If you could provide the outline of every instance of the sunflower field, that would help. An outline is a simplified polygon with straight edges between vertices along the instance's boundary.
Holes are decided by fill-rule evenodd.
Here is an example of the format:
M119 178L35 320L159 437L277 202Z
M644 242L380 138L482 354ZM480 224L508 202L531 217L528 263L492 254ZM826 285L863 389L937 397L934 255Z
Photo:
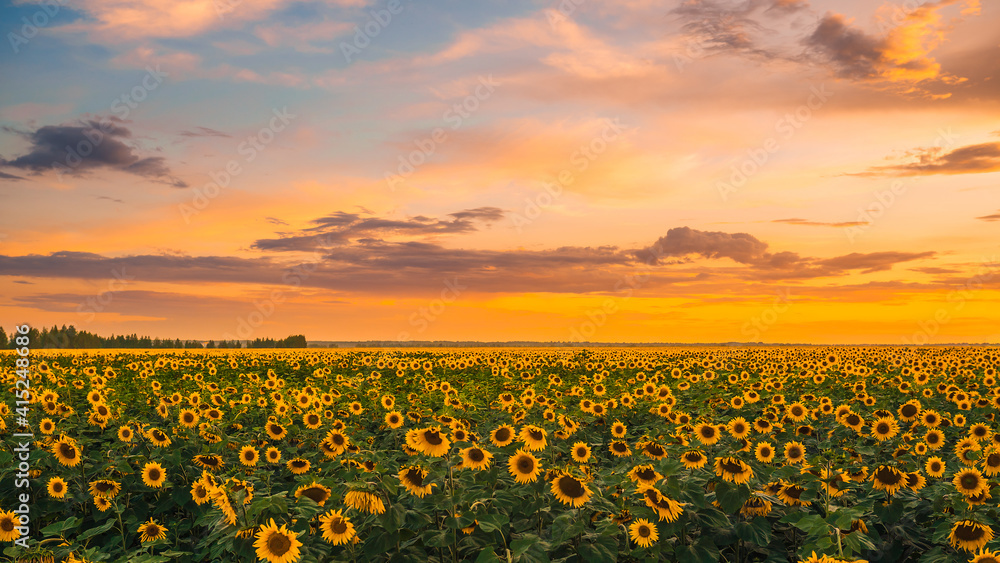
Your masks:
M459 562L763 561L997 562L1000 558L998 518L1000 470L999 384L1000 348L776 347L770 348L414 349L137 351L33 351L27 425L17 410L14 354L0 355L5 392L0 407L0 548L7 561L57 562L266 561L272 563L339 561ZM18 512L25 484L30 491L28 523ZM28 456L28 475L18 476L21 456Z

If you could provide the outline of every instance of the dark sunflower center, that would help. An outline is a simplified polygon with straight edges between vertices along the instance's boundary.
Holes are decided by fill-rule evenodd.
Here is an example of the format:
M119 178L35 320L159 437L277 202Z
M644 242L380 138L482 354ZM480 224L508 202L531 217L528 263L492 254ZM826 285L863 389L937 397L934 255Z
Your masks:
M319 423L319 419L317 415L310 415L307 420L309 424L313 424L314 425Z
M537 441L541 441L544 437L543 433L539 430L533 429L528 432L531 439Z
M985 533L983 529L978 524L972 523L961 523L956 528L954 533L957 538L963 541L970 542L976 541L983 537Z
M940 439L938 434L934 433L926 435L926 441L930 444L934 444L938 443L939 439Z
M733 426L733 432L736 434L741 434L745 432L746 428L743 424L739 423Z
M517 460L516 465L519 473L524 474L528 474L534 471L535 464L533 459L527 456L522 456Z
M578 480L569 476L564 476L559 479L558 484L559 491L564 495L573 499L582 497L585 493L582 483Z
M344 436L340 434L334 434L331 438L331 440L334 444L338 446L342 446L345 442ZM440 440L436 443L440 443Z
M160 470L156 468L153 468L149 470L148 475L151 481L157 481L161 478L161 474Z
M861 420L859 416L855 414L851 414L846 417L847 424L851 425L855 425L860 424Z
M501 442L506 441L510 438L510 430L507 428L501 428L496 431L495 436L496 440Z
M406 473L406 478L409 483L414 486L422 486L423 481L423 477L422 472L416 469L411 469Z
M793 447L788 450L788 457L792 459L799 458L802 454L802 453L801 449L797 447Z
M159 527L155 524L148 524L146 530L146 534L151 537L159 536L160 531Z
M483 451L477 448L472 448L474 449L469 450L468 455L470 460L476 463L482 462L485 458Z
M891 468L883 466L878 469L875 473L875 478L885 485L894 485L900 482L903 476Z
M709 426L705 426L701 428L701 435L706 438L710 438L714 437L716 433L716 428Z
M61 492L62 491L64 487L63 483L57 481L53 483L53 491L57 492Z
M307 497L317 503L323 502L328 498L328 494L322 488L316 487L311 487L302 492L302 495Z
M802 414L802 409L798 407L793 407L791 410L793 416L801 416Z
M340 535L346 533L348 527L346 522L341 518L336 518L331 521L329 525L329 529L334 533Z
M645 525L638 526L637 532L640 537L645 538L650 537L652 533L650 527Z
M281 533L273 533L267 541L268 550L274 555L278 557L282 556L290 550L292 544L290 538Z
M435 431L428 431L424 433L424 437L425 441L432 445L439 445L443 443L442 439L439 432Z
M627 451L627 446L625 443L621 442L616 442L612 444L612 447L615 451L619 452L623 452Z
M769 457L771 454L771 449L766 447L762 447L760 450L760 455L763 457Z
M645 450L652 455L657 456L664 455L664 449L660 446L656 444L648 444L645 446Z
M389 419L391 424L395 424L399 422L399 417L395 415L391 415Z
M877 433L880 434L888 434L890 431L890 426L886 423L879 423L876 428Z
M297 460L292 462L293 467L297 468L301 468L305 467L307 462L303 460Z
M685 459L690 462L698 462L702 459L702 455L697 452L689 452L685 454Z
M654 479L656 474L654 470L650 468L644 468L636 473L637 477L642 480L650 480Z
M95 489L101 492L105 492L109 491L113 489L113 485L109 483L105 482L100 482L95 485Z
M69 459L75 459L77 455L75 447L70 444L62 443L59 449L63 457Z
M193 413L184 413L183 418L184 422L188 423L193 422L194 418Z
M582 458L582 457L586 457L587 453L587 452L586 448L582 447L580 447L576 449L576 456Z
M740 474L744 472L744 467L740 464L730 460L728 460L722 464L721 463L721 468L726 472L732 474Z
M794 499L799 499L799 498L804 490L803 488L795 485L785 487L784 494Z
M915 405L909 404L905 404L901 409L901 414L906 417L911 417L917 415L917 409Z
M979 485L979 479L976 475L972 474L966 474L961 477L960 481L963 487L967 490L972 490L976 489Z

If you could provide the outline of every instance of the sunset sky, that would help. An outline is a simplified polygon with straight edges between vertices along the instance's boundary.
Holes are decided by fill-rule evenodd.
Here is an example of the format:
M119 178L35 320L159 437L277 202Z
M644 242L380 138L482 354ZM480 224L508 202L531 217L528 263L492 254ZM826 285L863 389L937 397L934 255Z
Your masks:
M69 324L93 332L201 339L280 337L303 332L309 340L572 340L654 342L938 343L1000 341L1000 3L979 0L893 3L805 0L698 1L594 0L472 2L225 0L51 0L4 2L0 55L0 326Z

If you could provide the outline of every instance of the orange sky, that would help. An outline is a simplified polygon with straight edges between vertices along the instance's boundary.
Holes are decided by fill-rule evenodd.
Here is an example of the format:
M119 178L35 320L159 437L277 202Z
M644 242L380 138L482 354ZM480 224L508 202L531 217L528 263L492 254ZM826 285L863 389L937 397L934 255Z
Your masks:
M303 332L309 340L570 340L660 342L932 343L1000 341L1000 35L1000 5L967 0L892 4L806 0L514 2L484 5L345 0L321 2L189 0L185 2L81 0L53 15L36 35L21 37L20 22L43 8L31 2L7 6L0 21L15 36L0 56L0 74L13 77L0 92L0 326L70 324L91 332L202 339L277 337Z

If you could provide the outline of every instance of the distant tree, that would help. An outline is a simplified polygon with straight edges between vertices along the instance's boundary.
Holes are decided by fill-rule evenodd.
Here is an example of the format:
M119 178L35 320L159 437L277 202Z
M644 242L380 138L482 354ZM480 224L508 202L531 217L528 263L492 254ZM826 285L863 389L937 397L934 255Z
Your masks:
M214 340L209 340L205 347L206 348L212 349L216 348L216 345Z
M0 328L0 348L6 348L8 345L9 340L7 335L3 328L1 326Z

